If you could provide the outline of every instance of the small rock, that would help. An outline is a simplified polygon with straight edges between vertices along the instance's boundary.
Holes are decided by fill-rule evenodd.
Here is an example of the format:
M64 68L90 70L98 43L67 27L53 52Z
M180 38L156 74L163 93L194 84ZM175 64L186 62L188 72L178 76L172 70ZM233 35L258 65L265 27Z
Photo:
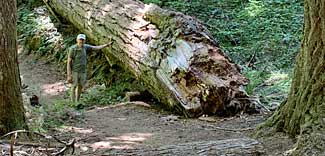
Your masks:
M39 100L38 96L34 95L32 95L32 97L30 99L30 104L33 106L40 106Z
M25 112L25 117L29 119L30 117L31 119L31 113L29 112Z
M179 119L179 116L171 115L165 117L161 117L161 120L165 122L176 121L180 120Z
M70 119L76 119L82 116L82 114L81 113L70 108L67 108L66 110L66 114L69 120Z
M80 149L84 152L86 152L89 148L86 146L81 146Z
M117 118L118 120L123 121L127 120L127 118Z

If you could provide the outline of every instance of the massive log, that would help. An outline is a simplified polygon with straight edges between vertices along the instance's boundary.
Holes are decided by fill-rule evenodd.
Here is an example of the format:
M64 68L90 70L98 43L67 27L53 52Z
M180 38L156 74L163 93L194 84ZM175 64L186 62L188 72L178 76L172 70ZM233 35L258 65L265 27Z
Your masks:
M252 156L265 155L265 151L263 150L263 146L258 141L248 138L243 138L239 139L233 139L213 141L208 141L194 142L186 143L175 145L168 145L160 147L153 149L141 149L119 150L113 150L103 155L108 155L113 156L113 155L136 156L150 156L155 155L164 156L185 155L208 156L206 155L223 156Z
M146 5L139 1L133 0L47 0L48 6L59 16L63 17L84 33L96 44L108 43L111 39L114 43L110 48L105 50L105 54L109 60L118 59L121 65L132 72L148 89L152 94L164 104L178 111L190 116L198 116L202 114L232 114L241 111L254 111L255 107L250 104L246 92L241 88L247 83L247 79L241 75L239 68L221 51L218 44L211 36L208 31L199 21L192 17L176 12L164 10L155 5Z

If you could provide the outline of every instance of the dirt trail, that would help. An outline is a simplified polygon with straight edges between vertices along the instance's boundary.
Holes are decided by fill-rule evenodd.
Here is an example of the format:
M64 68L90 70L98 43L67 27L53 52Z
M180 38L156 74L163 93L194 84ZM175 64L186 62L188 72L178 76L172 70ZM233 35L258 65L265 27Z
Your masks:
M37 59L36 57L32 55L28 56L24 55L19 55L19 65L21 78L23 86L27 84L27 88L22 90L25 102L29 96L35 95L39 97L39 103L44 104L50 102L54 99L59 98L64 98L65 92L68 88L64 83L65 82L65 78L62 73L60 73L59 69L56 65L52 64L41 59Z
M218 118L214 117L204 118L210 122L197 119L183 119L178 116L172 115L159 109L145 105L146 106L139 106L131 103L127 105L122 105L114 107L98 107L84 112L84 118L72 123L66 123L66 126L58 130L60 138L77 138L75 155L89 156L100 155L114 155L114 153L136 149L155 149L162 146L202 141L213 141L229 139L249 138L251 131L235 131L230 129L254 128L258 124L266 119L260 115L236 117L232 118ZM63 73L59 71L55 65L48 64L41 60L35 60L33 56L20 56L20 69L23 83L29 86L25 91L26 98L33 94L40 96L40 103L48 103L57 98L69 98L64 96L67 88L64 84L65 78ZM272 152L272 155L276 155L288 149L292 142L288 139L281 137L273 139L265 140L262 143L267 153Z

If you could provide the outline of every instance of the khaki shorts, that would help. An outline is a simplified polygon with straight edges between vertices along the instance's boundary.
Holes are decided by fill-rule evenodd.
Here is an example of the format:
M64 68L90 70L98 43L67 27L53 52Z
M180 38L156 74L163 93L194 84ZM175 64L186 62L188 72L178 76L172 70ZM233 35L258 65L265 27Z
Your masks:
M86 73L83 73L73 72L73 86L85 86L86 84Z

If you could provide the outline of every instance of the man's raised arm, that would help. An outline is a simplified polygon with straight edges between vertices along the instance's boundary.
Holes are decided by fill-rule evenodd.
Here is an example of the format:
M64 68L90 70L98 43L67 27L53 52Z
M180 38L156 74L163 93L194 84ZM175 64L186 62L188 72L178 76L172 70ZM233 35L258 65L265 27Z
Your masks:
M93 50L100 50L104 48L109 46L111 44L105 44L103 45L97 46L87 45L87 48Z

